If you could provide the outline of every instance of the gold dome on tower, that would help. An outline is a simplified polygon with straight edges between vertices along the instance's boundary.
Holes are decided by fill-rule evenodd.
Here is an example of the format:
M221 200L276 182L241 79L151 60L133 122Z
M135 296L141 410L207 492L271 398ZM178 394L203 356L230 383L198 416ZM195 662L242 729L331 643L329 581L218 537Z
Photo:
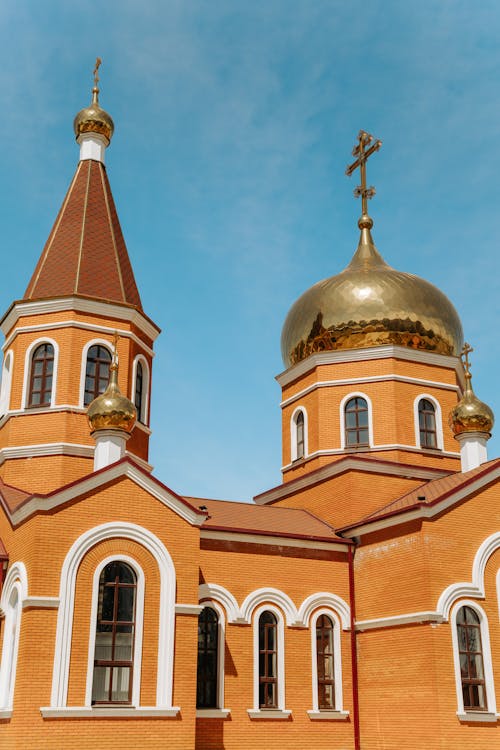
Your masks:
M110 115L103 109L99 106L98 70L101 63L101 59L97 57L94 73L94 86L92 92L92 100L90 105L78 112L74 120L74 131L77 139L82 133L96 133L102 135L107 139L108 146L114 132L114 124Z
M118 367L115 342L115 350L110 368L110 377L108 386L104 392L92 401L88 407L87 416L90 427L92 433L99 430L120 430L129 433L133 430L137 417L137 411L135 405L121 393L118 383Z
M464 357L465 377L465 387L463 396L451 412L449 416L449 423L454 435L473 432L491 433L494 423L494 414L490 407L479 399L478 399L473 390L471 380L470 366L468 358L468 354L474 350L466 343L463 348L462 355Z
M349 265L340 273L317 283L304 293L292 306L284 323L281 340L282 354L285 366L289 367L318 351L361 348L390 344L458 356L463 343L462 327L457 312L444 293L430 283L414 275L396 270L386 263L376 249L371 233L373 222L367 212L367 200L375 194L374 187L366 187L366 159L382 145L379 140L370 145L374 138L362 130L358 137L359 143L352 152L358 159L346 170L349 175L359 166L361 170L362 184L355 191L355 195L362 197L362 215L358 223L361 233L358 247Z

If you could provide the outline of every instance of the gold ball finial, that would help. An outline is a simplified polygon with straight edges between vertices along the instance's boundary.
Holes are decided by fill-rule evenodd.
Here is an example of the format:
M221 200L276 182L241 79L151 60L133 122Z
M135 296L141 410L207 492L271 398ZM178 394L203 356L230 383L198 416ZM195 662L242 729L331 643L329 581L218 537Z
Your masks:
M97 57L93 73L94 81L91 104L87 107L78 112L74 120L74 130L77 140L82 133L96 133L105 137L108 146L114 132L114 124L110 115L103 109L99 106L99 89L98 85L99 81L98 71L102 62L101 58Z
M88 422L92 433L101 430L120 430L129 434L132 432L137 418L137 410L133 403L121 393L118 384L118 368L117 345L119 336L115 332L114 341L114 348L110 372L110 377L108 386L104 392L91 402L87 411Z
M458 403L450 413L449 418L449 424L455 436L465 433L480 432L490 434L494 424L494 416L493 412L489 406L476 397L472 387L472 378L470 370L469 354L475 350L467 343L465 343L462 350L461 355L464 367L465 385L464 394Z

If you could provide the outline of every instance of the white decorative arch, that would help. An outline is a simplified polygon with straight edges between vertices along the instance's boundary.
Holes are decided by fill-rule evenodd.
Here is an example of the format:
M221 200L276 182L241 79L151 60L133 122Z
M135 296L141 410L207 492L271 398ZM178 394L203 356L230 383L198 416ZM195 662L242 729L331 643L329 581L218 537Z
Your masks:
M484 575L486 564L493 553L500 548L500 532L496 532L484 540L478 549L474 558L472 569L472 582L458 582L450 585L443 591L439 598L436 609L437 613L441 615L444 620L448 620L450 611L455 601L466 596L477 599L485 597L484 584Z
M0 391L0 416L6 414L9 410L13 368L14 362L14 354L12 350L8 350L5 355L3 364Z
M0 714L12 711L16 674L23 601L28 595L28 585L26 568L23 562L16 562L10 568L5 580L0 601L0 607L5 616L3 631L3 640L0 665Z
M240 616L240 612L237 601L231 593L223 587L216 584L206 583L199 586L199 600L201 603L203 599L208 599L219 604L224 608L227 617L228 623L233 623L239 621Z
M84 346L82 352L79 399L79 407L84 408L85 383L87 358L89 349L93 346L102 346L106 348L112 357L112 345L108 339L96 338L87 342Z
M435 417L436 435L437 449L444 450L443 426L441 406L438 400L433 396L427 393L420 393L414 400L413 408L414 414L415 444L418 447L422 447L420 443L419 406L420 401L425 399L431 402L435 410Z
M314 612L311 621L311 655L312 661L311 665L312 683L312 714L317 714L322 710L326 709L319 709L318 690L317 653L316 622L321 615L325 615L329 617L333 625L333 651L334 685L335 705L333 710L341 716L344 715L343 706L342 674L341 651L340 624L338 616L331 608L324 607ZM349 715L345 712L345 716Z
M23 388L21 406L22 410L26 409L29 399L29 390L31 366L31 361L32 355L36 348L42 344L48 344L52 345L54 352L54 356L52 380L52 386L50 403L50 407L54 407L56 404L57 380L59 352L59 344L53 339L45 336L37 339L30 344L26 350L23 380Z
M272 603L281 609L285 616L287 626L293 625L297 619L297 610L290 597L280 590L272 588L260 588L250 593L245 599L241 607L240 622L250 623L255 609L260 605L264 603Z
M333 611L339 615L343 630L350 630L350 608L346 601L339 596L329 592L317 592L306 598L302 603L298 611L296 624L300 624L304 627L309 627L309 623L312 613L317 609L321 607Z
M295 461L299 458L307 457L308 453L308 414L305 406L301 405L295 408L290 419L290 431L291 461ZM304 452L303 456L298 457L297 436L297 419L300 413L302 413L304 420L303 429L304 427Z
M130 400L135 404L135 392L136 382L137 366L140 361L143 369L143 381L142 402L141 415L138 414L138 420L143 424L148 425L149 407L150 379L150 368L146 359L142 354L138 354L133 361L132 375Z
M345 414L345 406L348 401L354 398L362 398L366 401L368 409L368 444L371 449L374 445L373 416L372 403L370 397L365 393L356 391L348 394L341 400L339 409L340 413L340 423L341 447L344 451L353 446L346 446Z
M67 554L62 567L60 585L60 604L58 615L51 699L51 708L61 708L66 706L67 698L76 579L78 568L83 558L92 547L107 539L119 538L133 540L148 550L157 562L160 576L159 632L158 643L158 666L156 699L158 708L171 708L172 694L174 635L175 623L175 568L170 555L160 539L146 529L135 524L117 521L103 524L86 531L76 540Z

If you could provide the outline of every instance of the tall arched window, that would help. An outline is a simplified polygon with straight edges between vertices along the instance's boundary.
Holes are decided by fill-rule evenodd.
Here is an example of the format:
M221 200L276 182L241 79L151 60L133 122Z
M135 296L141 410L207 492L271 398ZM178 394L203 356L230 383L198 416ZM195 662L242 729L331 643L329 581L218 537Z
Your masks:
M327 615L321 614L316 621L316 647L317 681L318 705L319 710L326 709L335 710L335 689L334 666L334 628L332 620Z
M111 356L110 352L105 346L99 345L94 345L88 350L86 364L84 399L84 405L88 405L99 395L104 392L109 382L109 374L111 362Z
M134 403L137 410L137 417L140 422L144 422L143 414L144 408L144 380L143 367L140 361L138 361L136 366L135 381L135 386Z
M270 611L265 611L260 615L259 622L259 709L269 709L278 708L278 643L277 620L276 616Z
M302 411L299 411L296 418L295 422L296 436L296 459L304 458L305 453L305 434L304 415Z
M54 349L52 345L48 343L44 343L39 345L34 351L31 358L30 371L29 390L28 407L50 406L51 402L53 374L54 360Z
M137 582L135 573L130 566L120 561L112 561L103 568L99 581L99 586L92 691L92 704L111 703L123 703L127 704L131 702L135 628L135 605Z
M418 411L420 438L420 446L423 448L438 448L437 442L436 419L435 408L434 404L428 399L420 399L418 406Z
M456 621L463 701L464 710L487 710L487 705L480 621L478 614L470 607L462 605L457 614Z
M345 439L346 447L360 447L369 446L369 434L368 405L366 400L361 397L357 396L348 400L344 408L345 430Z
M3 644L0 665L0 709L12 709L13 703L19 638L21 611L20 589L18 584L15 584L12 589L6 607L3 629Z
M218 669L219 657L218 653L219 627L219 620L217 612L211 607L206 606L199 615L198 624L198 650L197 673L197 708L203 709L210 708L217 708L218 698Z

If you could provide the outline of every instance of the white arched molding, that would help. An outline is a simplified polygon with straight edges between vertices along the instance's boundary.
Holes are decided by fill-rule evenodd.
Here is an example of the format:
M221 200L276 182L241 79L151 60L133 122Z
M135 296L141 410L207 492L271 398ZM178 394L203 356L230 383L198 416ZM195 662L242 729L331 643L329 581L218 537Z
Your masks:
M450 611L455 601L463 597L478 598L484 599L485 595L484 586L484 574L486 565L492 554L500 548L500 532L496 532L484 540L478 549L474 558L472 569L472 582L459 582L452 584L445 589L439 598L436 609L437 613L442 616L444 620L448 620Z
M225 697L224 692L225 660L225 613L223 608L216 602L212 600L206 600L201 603L203 608L208 607L212 609L217 613L218 619L217 679L217 708L213 709L197 709L197 716L207 718L226 718L230 713L229 709L224 708Z
M12 350L9 350L5 355L3 364L0 391L0 416L2 416L8 412L10 407L10 400L12 377L14 358L14 354Z
M10 718L12 712L16 675L23 600L27 597L28 593L27 575L25 565L21 562L16 562L10 567L5 580L0 601L0 607L5 617L3 628L3 641L0 665L0 719Z
M141 424L148 425L149 409L150 377L151 378L149 365L146 359L143 355L140 354L135 357L133 361L132 376L130 400L135 404L135 396L136 382L137 366L139 362L143 368L142 399L141 414L138 414L138 420Z
M348 394L341 400L339 409L340 413L340 425L341 447L344 451L356 447L354 446L346 446L345 414L345 407L348 401L354 398L362 398L366 401L368 409L368 447L374 447L373 416L373 412L371 399L364 392L352 392Z
M253 611L253 708L246 710L252 719L264 718L287 719L292 712L285 709L285 646L283 614L279 608L267 602ZM278 706L274 709L261 709L259 705L259 626L260 616L267 611L271 612L276 618L277 622L277 698Z
M86 370L87 360L89 349L93 346L102 346L106 348L112 357L112 346L109 340L97 338L89 341L84 345L82 352L79 397L79 405L81 408L85 408L84 403L85 390Z
M297 624L307 628L310 624L310 620L312 613L320 607L338 613L343 630L350 630L350 608L346 601L340 597L330 592L318 592L311 595L304 600L299 609L297 616Z
M287 626L291 626L295 624L297 619L297 610L290 597L280 590L272 588L261 588L250 593L245 599L241 607L239 622L250 624L254 610L264 602L268 602L278 606L285 616Z
M415 445L419 448L423 447L425 450L425 446L421 446L420 439L419 410L419 404L421 400L428 400L434 406L435 414L436 437L437 449L444 450L444 443L442 417L442 413L440 404L435 397L427 393L421 393L414 399L414 418L415 440Z
M293 412L290 419L290 435L291 457L292 462L299 459L307 457L308 453L308 416L306 408L303 406L298 406ZM297 419L300 413L303 415L304 423L303 421L304 437L304 451L303 456L298 457L297 430Z
M307 712L311 719L339 719L344 720L348 718L349 712L343 710L342 668L341 655L340 621L336 613L332 609L324 607L315 611L311 618L310 624L311 640L311 655L312 693L312 710ZM333 654L334 676L334 687L335 705L333 709L319 709L317 662L317 645L316 630L317 620L322 615L326 615L331 621L333 625Z
M92 588L92 599L90 623L88 661L85 701L85 706L91 707L92 703L92 692L94 672L94 660L100 577L104 568L111 562L124 562L134 571L136 578L135 623L135 628L133 648L133 663L131 705L137 707L140 703L141 668L144 613L144 600L145 578L141 567L136 560L126 555L116 554L103 559L94 572Z
M180 709L171 706L172 695L173 661L175 617L175 568L169 553L161 541L147 529L131 523L123 522L111 522L93 528L83 534L76 540L67 554L61 570L60 595L60 603L58 615L50 709L42 709L42 713L45 717L71 714L76 715L79 709L73 710L66 708L67 700L76 579L78 568L88 551L97 544L107 539L126 539L134 541L147 549L157 562L160 576L159 632L158 637L158 661L156 699L156 709L163 709L163 715L175 715ZM112 708L124 715L124 709ZM140 714L134 709L134 715ZM98 709L103 716L103 711Z
M56 401L58 365L59 353L59 346L55 340L48 337L41 337L32 342L28 347L26 351L23 380L23 387L21 408L26 410L29 399L29 393L31 366L32 356L37 347L43 344L48 344L52 345L54 351L54 355L52 379L52 386L50 403L50 407L55 407ZM43 409L48 407L39 407ZM38 407L32 407L36 409Z
M467 721L497 721L496 712L496 706L488 623L487 616L479 604L475 601L462 599L455 604L451 613L450 621L452 640L457 702L457 715L460 720ZM457 615L462 606L470 607L478 615L480 622L480 627L485 685L487 706L486 710L468 710L464 709L457 626Z
M228 623L240 622L240 611L236 600L232 594L225 588L216 584L208 584L206 583L199 586L199 601L202 602L202 600L208 599L221 605L225 610Z

